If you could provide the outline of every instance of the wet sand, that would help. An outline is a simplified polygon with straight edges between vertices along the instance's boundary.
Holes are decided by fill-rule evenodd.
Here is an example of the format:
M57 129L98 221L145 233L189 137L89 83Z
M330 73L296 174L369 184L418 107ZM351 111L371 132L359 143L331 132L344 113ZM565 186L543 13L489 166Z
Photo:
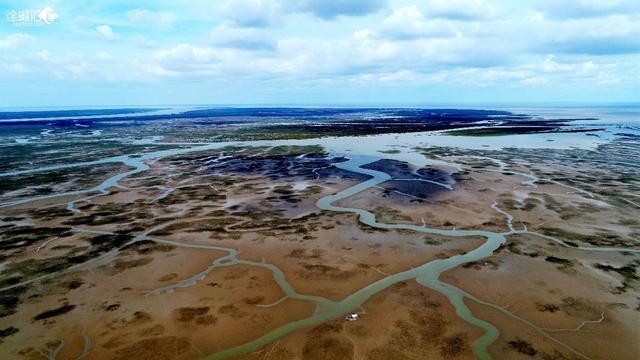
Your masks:
M71 228L72 235L59 239L47 238L11 252L9 261L25 266L30 258L40 261L85 254L101 245L90 242L101 232L126 234L128 242L97 258L31 284L18 297L16 312L3 317L3 322L20 330L1 339L0 349L11 356L37 358L45 354L60 359L74 359L84 352L95 359L197 358L247 343L282 325L311 316L316 308L312 302L287 298L268 268L246 264L207 268L229 255L228 248L238 252L236 258L277 267L297 293L337 301L377 281L437 259L468 253L485 242L480 236L450 237L405 230L380 230L357 222L355 215L322 211L315 206L319 199L359 183L363 178L328 172L320 176L273 176L230 169L212 174L203 163L221 157L216 151L198 157L151 162L151 170L121 181L121 189L109 189L113 193L73 205L78 212L64 210L71 198L55 199L62 204L46 215L27 211L51 204L46 200L1 210L7 224ZM620 270L637 262L637 255L620 252L595 253L561 246L534 234L507 235L507 243L490 257L446 271L441 279L480 300L463 300L475 316L494 325L501 335L488 349L495 358L531 358L531 354L558 358L584 356L595 359L615 353L615 358L634 359L640 352L633 344L638 319L635 277ZM512 216L514 228L555 234L564 229L559 238L584 246L620 246L616 241L632 241L636 235L629 208L619 206L618 196L594 195L541 179L551 171L574 174L575 167L539 164L535 167L539 180L530 184L532 178L507 172L525 172L526 165L501 168L494 163L476 169L471 167L455 176L454 191L443 190L419 196L374 187L340 201L336 205L371 210L381 222L449 229L509 232L507 215ZM298 330L244 357L248 358L447 358L474 358L470 345L483 334L481 329L461 320L445 297L411 280L388 287L364 303L361 321L347 322L340 317L324 324ZM595 240L604 228L609 240ZM513 312L526 322L504 313ZM18 214L23 215L21 220L8 219ZM504 308L501 312L483 302ZM581 327L578 331L554 331Z

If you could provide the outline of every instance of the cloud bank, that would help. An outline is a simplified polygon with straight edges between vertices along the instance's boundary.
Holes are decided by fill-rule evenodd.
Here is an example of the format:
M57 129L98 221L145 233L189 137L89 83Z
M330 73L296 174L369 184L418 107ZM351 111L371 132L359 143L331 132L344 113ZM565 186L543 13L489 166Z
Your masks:
M58 104L75 99L73 91L82 91L88 103L117 103L122 101L234 103L276 102L281 103L374 102L391 100L419 102L470 101L494 98L517 102L532 99L543 101L637 101L640 66L640 2L624 0L598 1L586 0L560 1L534 0L527 2L504 0L436 0L418 1L396 0L229 0L221 2L186 0L163 4L141 1L132 6L80 0L57 10L61 19L45 29L3 25L0 30L0 78L2 105L12 105L51 96ZM125 91L134 91L140 96L132 97Z

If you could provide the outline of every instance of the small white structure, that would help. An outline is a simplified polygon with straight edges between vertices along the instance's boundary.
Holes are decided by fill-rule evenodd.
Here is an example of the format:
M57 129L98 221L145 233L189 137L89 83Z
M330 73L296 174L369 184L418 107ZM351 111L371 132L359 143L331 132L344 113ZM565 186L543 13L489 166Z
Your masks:
M359 314L350 314L345 317L345 320L350 321L354 321L359 320Z

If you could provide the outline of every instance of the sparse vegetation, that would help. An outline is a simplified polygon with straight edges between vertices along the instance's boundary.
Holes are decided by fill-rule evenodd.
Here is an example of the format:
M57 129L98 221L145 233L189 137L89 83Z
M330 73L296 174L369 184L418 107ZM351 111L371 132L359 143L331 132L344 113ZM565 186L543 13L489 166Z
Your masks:
M539 352L530 344L530 343L525 340L518 338L515 339L508 342L510 348L518 352L519 353L533 357Z

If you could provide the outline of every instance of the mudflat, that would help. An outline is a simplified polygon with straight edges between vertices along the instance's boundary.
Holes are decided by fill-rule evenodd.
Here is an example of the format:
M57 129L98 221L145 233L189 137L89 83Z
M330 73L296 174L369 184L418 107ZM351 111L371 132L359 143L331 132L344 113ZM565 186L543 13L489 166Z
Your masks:
M438 146L395 139L374 150L335 144L335 138L318 139L311 137L324 128L266 128L227 129L230 142L197 142L188 130L170 127L170 136L136 143L122 136L115 144L96 138L69 151L67 134L48 139L73 155L74 162L57 162L52 144L21 149L41 156L34 164L20 157L4 157L0 177L0 350L2 358L47 359L267 359L533 359L635 359L640 356L639 335L640 198L640 146L635 137L622 134L588 148L505 147L498 149ZM277 141L247 141L249 132L264 139L277 130ZM424 133L429 136L461 139L475 134L456 134ZM371 141L371 131L349 135L364 142ZM27 146L4 137L4 147ZM114 128L114 135L131 134L131 128ZM409 132L426 131L418 121ZM148 124L142 126L146 135L156 131ZM526 132L499 136L533 136ZM355 322L344 316L357 313Z

